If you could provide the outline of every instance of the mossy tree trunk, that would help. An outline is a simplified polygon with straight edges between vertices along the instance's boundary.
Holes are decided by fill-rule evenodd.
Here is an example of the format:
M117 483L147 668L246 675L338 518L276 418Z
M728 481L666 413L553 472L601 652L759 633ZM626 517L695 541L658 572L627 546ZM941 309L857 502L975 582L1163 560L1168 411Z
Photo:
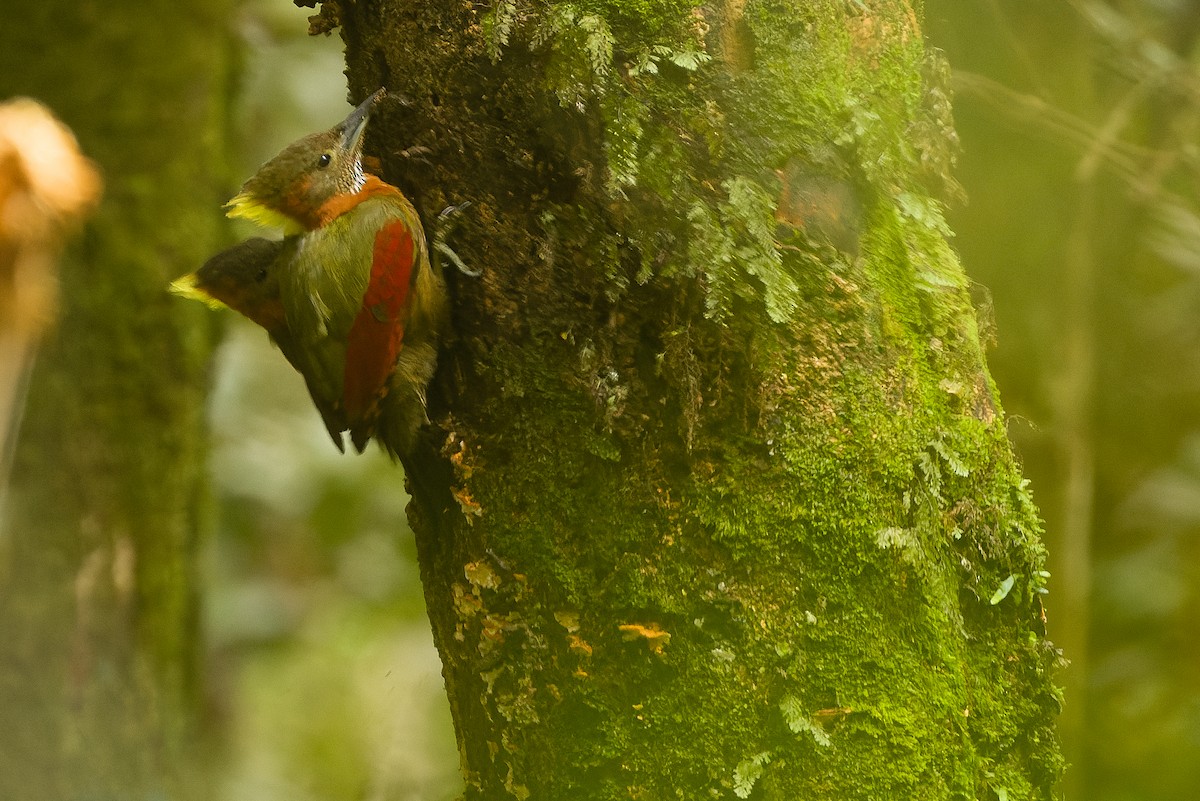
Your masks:
M984 363L966 278L947 242L938 196L954 191L945 64L924 48L917 10L902 0L792 2L740 0L702 5L687 0L457 3L392 1L325 4L314 26L341 25L355 98L381 85L408 100L379 110L367 146L429 217L448 202L472 201L453 246L480 277L453 275L456 329L430 397L430 415L445 436L408 461L426 596L457 728L469 798L1050 799L1061 765L1055 734L1054 649L1044 636L1041 527L1007 440L1004 420Z
M0 48L0 96L28 94L47 104L75 131L83 151L98 162L105 175L105 196L99 211L63 260L61 320L37 357L6 501L0 546L0 797L13 800L195 798L204 795L184 757L198 754L197 720L200 704L195 532L205 495L203 461L204 362L211 338L204 313L167 295L166 285L216 247L221 228L213 209L224 189L221 152L228 53L227 2L104 4L51 0L6 8L4 48Z

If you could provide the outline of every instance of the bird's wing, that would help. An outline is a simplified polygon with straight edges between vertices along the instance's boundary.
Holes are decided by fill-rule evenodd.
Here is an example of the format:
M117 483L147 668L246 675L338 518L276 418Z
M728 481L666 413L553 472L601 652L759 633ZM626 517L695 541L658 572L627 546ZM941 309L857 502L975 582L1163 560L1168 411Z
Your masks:
M405 219L399 218L385 224L375 235L370 276L360 309L347 335L343 392L343 404L356 446L361 450L373 432L380 401L387 390L389 377L394 370L403 342L406 311L418 251L414 231Z

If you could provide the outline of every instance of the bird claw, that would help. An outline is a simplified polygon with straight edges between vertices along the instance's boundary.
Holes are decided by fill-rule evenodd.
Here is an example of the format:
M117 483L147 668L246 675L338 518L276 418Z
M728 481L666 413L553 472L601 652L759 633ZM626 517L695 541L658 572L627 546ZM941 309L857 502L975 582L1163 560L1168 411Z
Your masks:
M472 278L477 278L482 276L482 271L469 268L456 253L455 251L442 241L435 241L434 247L435 251L446 257L456 268L461 273Z
M461 273L472 278L477 278L482 275L482 271L470 269L451 247L447 244L446 240L457 224L457 216L471 204L469 200L459 204L446 206L438 215L433 244L435 253L446 257L456 268ZM441 260L437 259L437 266L441 268Z
M399 154L403 158L421 162L428 166L432 166L431 161L426 157L433 153L431 148L421 145L415 145L400 151Z
M438 216L439 224L446 222L455 217L472 204L471 201L468 200L456 205L449 205L442 209Z

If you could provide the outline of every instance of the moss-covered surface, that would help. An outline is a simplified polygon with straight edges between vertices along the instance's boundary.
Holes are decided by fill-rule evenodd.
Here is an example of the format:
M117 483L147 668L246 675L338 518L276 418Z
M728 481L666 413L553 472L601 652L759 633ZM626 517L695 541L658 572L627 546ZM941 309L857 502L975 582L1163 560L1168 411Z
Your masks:
M0 553L0 796L6 799L197 798L205 788L193 776L201 698L196 540L203 501L205 363L215 333L202 310L188 308L166 292L169 281L198 264L218 243L222 223L213 210L223 195L222 151L229 41L224 21L229 2L109 4L49 0L5 8L5 47L0 48L0 97L23 93L40 99L74 130L83 152L97 162L105 178L105 196L96 214L63 260L61 319L37 358L6 503Z
M501 0L491 5L361 3L340 8L352 84L358 97L382 84L409 101L381 110L367 146L429 216L447 202L473 201L454 247L483 277L454 276L456 332L431 395L431 414L447 438L425 468L447 465L456 507L440 516L419 475L416 517L426 590L467 771L467 798L1048 799L1062 765L1054 737L1053 650L1041 629L1039 523L1006 438L1002 413L987 375L964 274L948 244L939 200L956 192L944 65L922 45L917 11L904 1L554 3ZM415 144L429 149L420 160L404 156Z

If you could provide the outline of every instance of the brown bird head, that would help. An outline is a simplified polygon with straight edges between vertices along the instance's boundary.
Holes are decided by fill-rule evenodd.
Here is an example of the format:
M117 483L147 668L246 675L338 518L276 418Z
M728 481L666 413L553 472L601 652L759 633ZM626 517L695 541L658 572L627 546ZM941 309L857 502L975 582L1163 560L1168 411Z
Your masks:
M316 229L339 213L339 199L351 196L362 188L365 178L361 161L363 134L373 106L385 93L381 88L365 100L340 123L327 131L311 134L289 145L265 164L244 184L239 193L226 204L227 216L249 219L264 225L282 228L289 233Z
M198 270L176 280L171 286L171 291L182 296L199 300L215 308L226 306L240 313L273 334L286 328L284 309L280 296L276 261L286 246L285 242L258 238L252 238L213 256Z

